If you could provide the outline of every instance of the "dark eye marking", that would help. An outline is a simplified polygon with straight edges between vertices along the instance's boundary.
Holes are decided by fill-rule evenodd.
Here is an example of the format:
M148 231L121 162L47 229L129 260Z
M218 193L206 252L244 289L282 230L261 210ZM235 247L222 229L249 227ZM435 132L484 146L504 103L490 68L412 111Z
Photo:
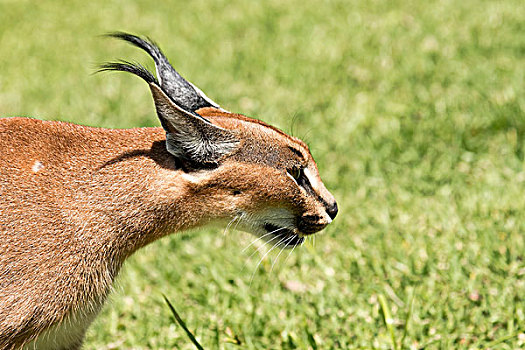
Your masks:
M287 169L287 171L299 185L300 179L304 176L303 169L304 168L297 167L293 167L289 169Z
M297 178L294 177L298 185L305 189L305 191L309 194L314 197L326 207L328 206L328 204L325 199L321 197L313 188L308 178L304 173L304 168L298 168L300 172L300 176ZM290 173L290 175L292 175L293 176L294 175Z
M304 157L301 151L295 148L296 147L288 146L288 148L302 160L304 159Z

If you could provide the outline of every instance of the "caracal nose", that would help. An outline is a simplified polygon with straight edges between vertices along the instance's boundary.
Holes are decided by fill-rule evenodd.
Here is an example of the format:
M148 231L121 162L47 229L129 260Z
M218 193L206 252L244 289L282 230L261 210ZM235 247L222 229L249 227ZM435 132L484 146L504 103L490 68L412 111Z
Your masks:
M332 220L335 218L338 212L338 206L336 201L333 202L333 203L329 205L326 209L327 214L329 215Z

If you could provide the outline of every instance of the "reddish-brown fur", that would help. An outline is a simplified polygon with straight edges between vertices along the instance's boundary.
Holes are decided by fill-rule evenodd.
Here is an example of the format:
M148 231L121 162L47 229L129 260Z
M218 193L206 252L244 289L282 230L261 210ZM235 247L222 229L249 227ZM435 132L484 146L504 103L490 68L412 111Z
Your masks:
M213 221L224 222L235 220L238 228L255 234L277 246L294 247L303 241L303 236L317 232L330 223L337 213L337 203L321 182L316 165L306 145L300 140L262 122L224 111L179 75L154 43L128 33L112 33L111 37L123 40L146 51L155 61L157 78L142 67L122 61L102 65L102 70L130 72L146 81L150 87L162 128L115 130L88 127L59 122L49 122L26 118L0 119L0 349L80 349L86 329L99 311L124 260L141 247L167 234L207 224Z
M166 151L165 132L162 128L144 128L121 130L97 128L25 118L0 118L0 349L15 349L27 344L47 347L80 348L84 331L100 309L124 260L139 248L167 234L206 224L211 221L230 220L240 212L257 213L266 208L282 207L299 216L308 213L318 213L321 227L327 224L324 205L300 188L286 176L286 166L299 162L310 167L320 185L316 186L317 194L330 202L334 199L323 186L312 158L303 142L259 121L207 108L198 111L218 126L237 131L241 143L239 149L224 159L218 168L187 173L177 168L174 158ZM43 340L39 335L47 332L54 336L68 323L73 323L67 339L50 345L30 342ZM299 149L306 159L299 159L287 149L290 145Z

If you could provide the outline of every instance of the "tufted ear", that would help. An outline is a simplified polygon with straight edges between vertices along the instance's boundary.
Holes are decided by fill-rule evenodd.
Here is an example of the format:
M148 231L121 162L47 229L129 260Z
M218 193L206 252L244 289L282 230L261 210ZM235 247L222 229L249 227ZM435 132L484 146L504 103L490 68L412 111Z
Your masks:
M206 119L195 113L190 113L174 103L158 85L150 82L150 88L154 99L158 117L166 131L166 136L167 150L176 157L185 161L202 166L213 166L217 164L220 159L235 150L240 142L233 131L224 129L213 124Z
M149 84L161 124L166 132L166 145L169 152L185 164L195 167L210 167L217 166L220 159L235 150L239 143L235 131L225 129L215 125L195 112L186 109L176 103L159 85L155 77L142 66L123 61L119 62L102 64L100 71L124 71L129 72L140 77Z

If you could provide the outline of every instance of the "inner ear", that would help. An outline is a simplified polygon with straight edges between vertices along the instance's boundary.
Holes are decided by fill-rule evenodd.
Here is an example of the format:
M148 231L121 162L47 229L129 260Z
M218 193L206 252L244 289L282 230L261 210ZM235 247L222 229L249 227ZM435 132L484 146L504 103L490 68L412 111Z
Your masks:
M173 102L158 85L151 83L150 87L155 103L158 116L166 132L166 145L168 151L183 162L192 166L205 167L214 167L218 165L219 160L232 152L238 147L239 143L236 132L216 126L206 119L199 115L185 110Z

